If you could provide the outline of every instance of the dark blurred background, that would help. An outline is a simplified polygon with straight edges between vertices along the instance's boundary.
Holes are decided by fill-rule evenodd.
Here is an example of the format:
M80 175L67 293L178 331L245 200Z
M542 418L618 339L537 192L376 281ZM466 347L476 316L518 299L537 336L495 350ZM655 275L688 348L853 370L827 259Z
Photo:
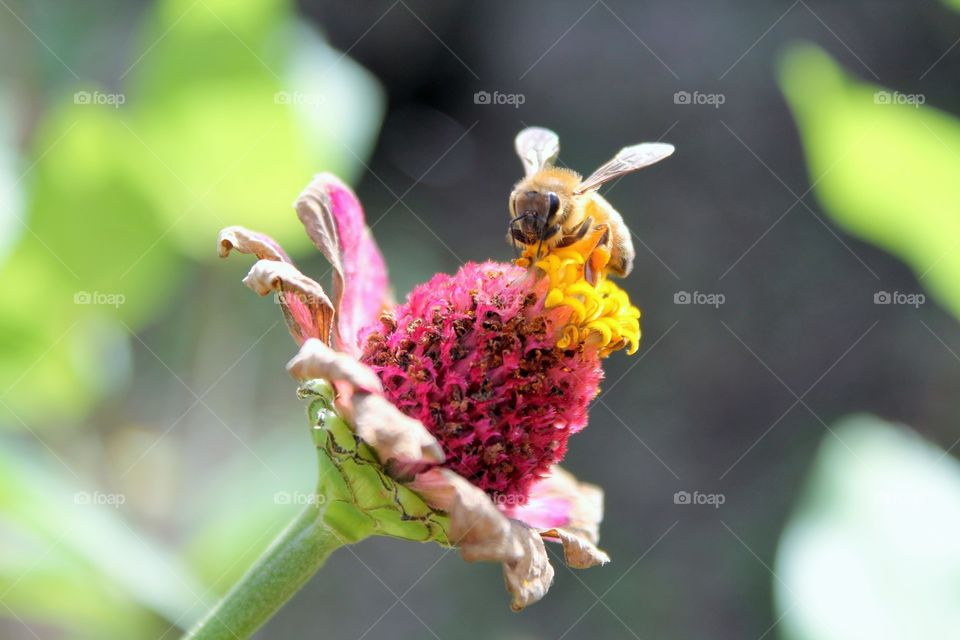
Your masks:
M9 192L2 205L4 305L3 486L0 635L11 638L177 637L252 561L311 487L312 455L300 405L283 367L294 351L274 305L241 287L246 260L214 261L215 229L241 223L282 238L307 273L324 274L325 262L305 246L289 204L314 171L333 169L353 181L387 261L398 298L429 276L471 260L508 259L506 197L522 170L511 146L519 128L541 124L561 134L561 163L587 174L625 144L659 139L676 145L675 156L603 190L635 234L636 267L623 284L643 313L641 351L611 356L589 428L574 439L564 466L607 490L602 542L613 563L577 574L561 567L548 598L520 614L509 613L497 566L470 565L442 548L376 538L341 551L257 638L578 638L851 638L851 631L791 619L792 599L808 593L779 571L778 544L811 485L818 449L833 451L830 472L842 477L871 462L844 438L851 413L883 433L902 422L930 442L929 462L954 471L960 338L947 249L960 241L955 187L935 196L900 166L932 175L960 168L956 114L960 112L960 13L939 2L469 2L254 2L245 10L220 2L0 2L0 68ZM922 107L855 99L880 90L924 98ZM883 118L863 131L864 146L829 146L868 116ZM676 504L680 491L723 495L723 506ZM77 90L124 97L120 106L77 103ZM952 167L911 145L923 131ZM875 213L859 196L890 202L890 213ZM93 291L93 304L49 304ZM874 162L905 181L878 181ZM896 294L926 296L919 305L898 304ZM96 301L103 292L125 296L118 306ZM893 575L879 565L871 579Z

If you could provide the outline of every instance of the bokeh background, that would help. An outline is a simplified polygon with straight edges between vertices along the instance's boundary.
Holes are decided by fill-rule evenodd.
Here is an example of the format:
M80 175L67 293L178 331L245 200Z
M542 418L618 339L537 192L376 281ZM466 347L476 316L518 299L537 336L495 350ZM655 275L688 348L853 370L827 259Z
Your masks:
M443 548L375 538L338 553L257 638L713 638L809 640L955 637L960 621L960 474L957 457L960 368L960 12L955 1L631 2L624 0L471 3L182 0L61 2L0 0L0 585L0 637L15 639L176 638L232 584L309 495L315 463L302 408L283 366L295 351L276 306L240 286L249 261L215 259L216 231L239 223L272 234L315 276L326 273L289 206L315 171L333 170L355 185L389 265L396 293L469 260L505 259L506 196L520 172L511 139L524 125L548 125L562 136L561 162L587 173L629 142L661 139L677 145L676 156L604 190L634 231L638 262L624 286L644 312L641 351L613 356L588 429L574 439L565 466L608 492L601 540L614 562L583 573L559 568L550 596L521 614L510 613L497 566L470 565Z

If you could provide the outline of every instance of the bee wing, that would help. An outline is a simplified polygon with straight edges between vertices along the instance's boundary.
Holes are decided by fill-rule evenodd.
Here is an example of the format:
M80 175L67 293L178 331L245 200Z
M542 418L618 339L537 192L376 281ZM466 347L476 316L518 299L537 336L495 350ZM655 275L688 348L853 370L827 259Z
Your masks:
M603 184L630 172L646 167L662 160L671 155L674 151L673 145L665 143L642 143L621 149L614 157L581 182L574 194L580 194L597 189Z
M515 138L515 149L524 167L526 176L531 176L548 164L552 164L559 154L559 138L556 133L548 129L539 127L529 127L522 130Z

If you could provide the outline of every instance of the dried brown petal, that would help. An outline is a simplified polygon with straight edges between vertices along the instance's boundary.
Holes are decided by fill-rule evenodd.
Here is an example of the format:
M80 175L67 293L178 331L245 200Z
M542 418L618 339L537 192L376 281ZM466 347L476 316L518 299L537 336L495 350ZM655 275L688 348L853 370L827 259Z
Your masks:
M357 434L376 451L381 461L385 463L390 460L410 462L442 463L444 459L442 449L437 441L418 420L408 417L381 395L382 389L380 381L374 372L351 356L335 350L318 340L308 340L287 366L288 371L299 380L322 378L335 383L344 382L351 386L353 392L344 408Z
M288 372L296 379L303 380L322 378L332 382L343 381L348 383L357 390L381 394L382 388L379 377L370 369L348 354L336 351L320 340L307 340L301 347L298 353L287 365Z
M436 468L420 474L408 486L418 493L433 507L447 512L450 517L449 537L460 549L464 559L468 561L493 561L503 563L506 587L512 596L512 608L519 610L543 597L551 585L554 573L542 541L537 531L520 522L506 518L483 491L449 469Z
M418 475L409 486L423 497L433 507L449 513L451 521L448 534L452 542L458 546L464 559L468 561L516 561L523 555L523 548L511 535L510 521L500 513L486 493L450 469L433 469Z
M270 259L260 259L251 269L242 282L260 295L276 292L290 332L299 345L311 338L316 338L325 342L329 341L334 319L334 307L320 285L302 273L290 263L277 261Z
M353 395L352 402L352 415L354 427L357 434L376 451L381 461L396 460L403 462L443 463L444 459L443 451L435 437L431 435L419 421L405 415L381 395L361 392Z
M519 611L544 597L552 584L554 576L554 569L550 563L543 541L537 531L518 521L510 520L512 537L520 542L524 551L522 556L514 562L505 562L503 566L506 587L512 596L511 606L514 611Z
M584 569L599 565L606 564L610 559L606 552L599 549L584 535L579 531L560 528L539 531L540 535L547 539L557 539L562 543L564 552L564 561L570 567L578 569Z
M267 235L238 226L233 226L223 229L220 233L218 239L218 253L221 258L227 257L231 250L235 249L241 253L255 255L259 259L273 260L283 262L292 262L280 245Z

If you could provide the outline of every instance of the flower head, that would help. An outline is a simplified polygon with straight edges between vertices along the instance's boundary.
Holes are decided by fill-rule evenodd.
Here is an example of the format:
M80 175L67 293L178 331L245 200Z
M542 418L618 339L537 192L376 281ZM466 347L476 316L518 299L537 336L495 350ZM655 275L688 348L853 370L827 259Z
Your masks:
M635 352L639 339L639 313L622 290L601 275L593 285L583 277L589 254L574 246L536 259L528 255L517 263L467 263L454 276L440 274L414 289L404 304L391 304L384 264L353 192L332 175L318 175L295 204L309 236L333 266L333 295L296 269L286 254L268 237L239 227L225 229L218 240L221 256L235 249L259 258L243 282L263 296L276 291L290 331L301 349L287 368L301 383L301 394L312 399L309 413L320 460L326 522L348 540L378 534L457 545L465 559L502 562L515 610L543 597L554 576L542 541L561 542L568 565L582 569L609 560L596 546L602 511L602 491L579 482L556 465L565 453L569 436L587 425L587 408L602 378L601 359L619 349Z
M601 374L598 347L583 345L558 348L568 313L545 307L547 281L515 265L490 262L464 265L454 276L440 274L414 289L406 302L384 316L361 338L362 360L380 376L386 396L404 413L419 420L442 444L447 466L506 505L524 501L532 484L548 474L552 465L563 458L569 436L586 425L588 404L596 394Z

